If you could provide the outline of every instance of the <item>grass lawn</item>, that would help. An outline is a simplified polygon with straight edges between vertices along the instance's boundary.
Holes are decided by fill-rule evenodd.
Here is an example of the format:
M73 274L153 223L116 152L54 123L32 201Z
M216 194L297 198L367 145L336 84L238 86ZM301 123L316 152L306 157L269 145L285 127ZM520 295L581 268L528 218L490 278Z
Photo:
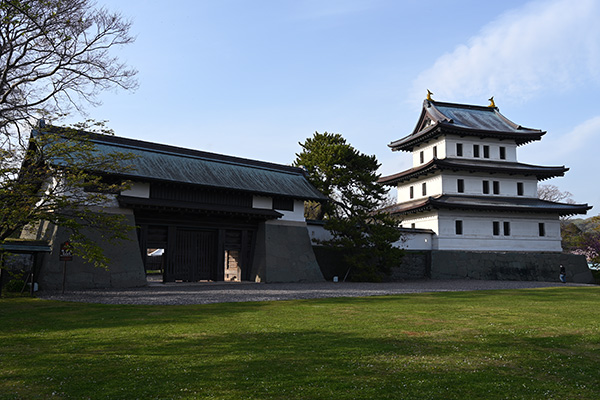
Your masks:
M222 304L190 306L120 306L56 302L25 298L0 299L0 399L68 398L157 399L183 398L250 399L600 399L600 287L567 287L543 289L416 294L381 297Z

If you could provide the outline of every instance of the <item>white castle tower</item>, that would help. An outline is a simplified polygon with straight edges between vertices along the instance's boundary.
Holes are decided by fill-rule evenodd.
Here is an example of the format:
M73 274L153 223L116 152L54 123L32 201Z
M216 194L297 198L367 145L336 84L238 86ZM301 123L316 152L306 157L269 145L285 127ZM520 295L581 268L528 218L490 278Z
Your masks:
M412 152L413 168L380 179L380 184L397 186L398 192L397 204L388 207L387 211L403 219L403 227L433 230L432 250L551 252L561 252L560 216L585 213L592 207L585 204L570 204L545 201L537 198L538 181L561 176L569 169L564 166L544 166L525 164L517 161L517 147L541 139L546 132L517 125L502 115L491 99L490 107L438 102L428 96L415 129L411 134L388 145L393 151Z

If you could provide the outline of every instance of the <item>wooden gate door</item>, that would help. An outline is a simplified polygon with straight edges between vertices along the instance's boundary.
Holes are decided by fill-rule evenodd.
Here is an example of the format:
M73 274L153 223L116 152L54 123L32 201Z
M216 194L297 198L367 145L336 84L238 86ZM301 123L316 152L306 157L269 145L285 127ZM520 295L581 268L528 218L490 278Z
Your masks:
M176 280L189 281L212 280L216 279L218 254L217 239L217 231L207 230L192 230L178 229L176 237L176 249L175 249L173 269L171 279Z

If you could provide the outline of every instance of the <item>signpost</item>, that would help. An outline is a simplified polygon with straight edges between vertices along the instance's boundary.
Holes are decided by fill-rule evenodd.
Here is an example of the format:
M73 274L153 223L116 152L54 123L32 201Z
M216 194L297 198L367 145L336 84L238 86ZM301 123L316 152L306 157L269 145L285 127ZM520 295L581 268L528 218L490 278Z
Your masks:
M63 270L63 274L62 291L63 295L65 291L66 275L66 267L68 262L73 260L72 247L69 241L67 241L60 244L59 261L64 261Z

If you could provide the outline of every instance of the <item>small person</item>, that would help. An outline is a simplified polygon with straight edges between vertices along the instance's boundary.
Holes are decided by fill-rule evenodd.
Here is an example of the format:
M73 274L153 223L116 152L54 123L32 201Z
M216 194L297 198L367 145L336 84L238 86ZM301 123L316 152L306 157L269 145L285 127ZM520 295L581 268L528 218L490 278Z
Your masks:
M560 280L562 283L566 283L566 272L564 267L561 263L560 267L559 276Z

